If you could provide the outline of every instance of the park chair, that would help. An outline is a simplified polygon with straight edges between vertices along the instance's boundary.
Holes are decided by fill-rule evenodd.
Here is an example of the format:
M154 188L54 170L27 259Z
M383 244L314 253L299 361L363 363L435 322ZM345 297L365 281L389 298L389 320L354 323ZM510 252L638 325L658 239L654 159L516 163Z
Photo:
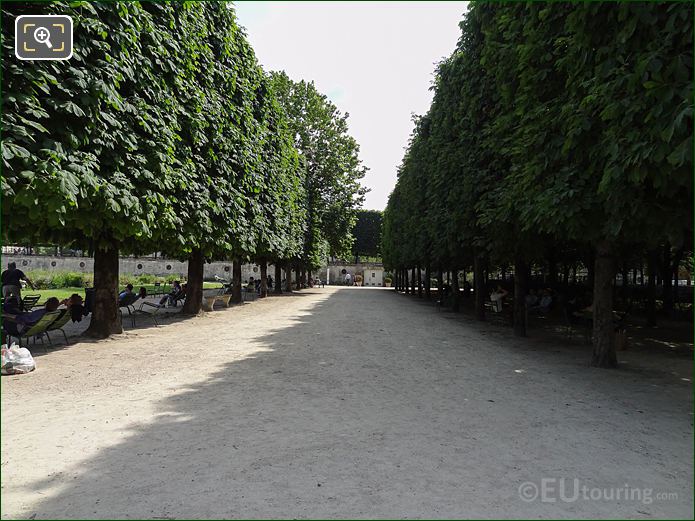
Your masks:
M40 293L35 295L27 295L22 299L21 306L24 311L30 311L37 304L41 297Z
M186 297L186 293L183 289L179 291L171 298L171 299L173 303L174 307L177 307L179 301L185 301Z
M70 309L66 309L62 310L58 310L62 312L62 313L54 322L49 325L45 332L50 345L53 345L49 335L49 331L54 331L59 330L64 336L66 345L70 345L69 344L68 338L63 328L70 321L72 317Z
M144 316L152 318L154 323L155 327L158 327L157 317L159 313L159 311L165 307L164 305L156 304L151 303L146 301L143 301L138 309L134 309L132 313L130 314L132 327L135 327L135 318L138 316Z
M20 348L22 344L22 338L27 338L27 347L29 344L29 339L38 337L40 335L46 332L49 326L56 321L62 312L60 311L54 311L52 312L48 312L32 326L28 329L18 334L7 332L8 340L8 345L12 337L17 338ZM4 318L4 320L10 320L12 319ZM47 352L45 345L43 349Z
M128 311L130 316L135 310L134 303L139 299L139 295L135 293L125 296L125 297L119 300L119 308L125 307Z

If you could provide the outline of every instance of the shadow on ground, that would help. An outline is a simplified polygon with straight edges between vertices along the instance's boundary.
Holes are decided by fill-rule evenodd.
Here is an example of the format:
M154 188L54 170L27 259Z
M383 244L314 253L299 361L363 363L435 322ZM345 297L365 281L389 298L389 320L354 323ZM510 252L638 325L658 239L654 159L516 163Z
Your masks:
M283 328L267 328L248 338L257 348L243 359L224 363L203 380L157 402L154 422L133 428L116 445L103 447L99 454L65 475L32 483L31 490L47 496L34 506L34 517L81 518L375 517L562 516L635 515L638 508L650 514L648 505L529 505L518 500L518 482L559 472L600 482L646 471L637 481L653 479L663 470L640 453L639 446L651 446L661 434L644 430L647 413L653 426L670 420L682 431L687 424L678 416L688 404L662 408L674 397L688 399L684 386L659 391L662 398L651 400L644 383L634 378L586 368L565 351L538 353L532 342L500 344L497 337L480 339L481 331L463 328L434 311L408 304L391 292L348 289L334 292ZM217 346L190 363L214 363ZM692 495L671 510L676 513L692 507ZM672 466L671 453L661 456L666 472ZM642 410L637 414L632 403L641 401Z

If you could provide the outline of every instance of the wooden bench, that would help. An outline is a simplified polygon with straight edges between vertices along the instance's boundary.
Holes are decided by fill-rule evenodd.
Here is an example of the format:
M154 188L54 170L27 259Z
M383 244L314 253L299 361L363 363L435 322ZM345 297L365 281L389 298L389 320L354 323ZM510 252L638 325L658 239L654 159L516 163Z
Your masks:
M224 305L224 307L228 307L232 296L231 294L221 294L223 295L203 296L203 309L206 311L212 311L216 302L222 302Z

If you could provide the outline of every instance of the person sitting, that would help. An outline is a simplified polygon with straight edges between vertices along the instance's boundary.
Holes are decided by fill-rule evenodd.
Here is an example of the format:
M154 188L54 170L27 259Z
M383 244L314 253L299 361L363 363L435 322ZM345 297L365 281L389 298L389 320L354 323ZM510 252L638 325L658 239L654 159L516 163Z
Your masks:
M543 314L547 314L549 311L553 301L551 290L547 289L543 291L538 304L533 307L534 310Z
M256 284L254 280L254 277L250 277L248 280L246 287L247 292L254 291L255 291L256 287Z
M527 308L530 309L537 305L539 301L539 299L536 293L536 290L532 289L528 292L530 293L526 295L525 299L525 303Z
M126 300L126 298L130 297L130 296L134 295L133 289L133 285L131 284L127 284L126 288L121 292L120 292L118 297L119 301L119 305Z
M65 305L69 312L71 316L72 322L80 322L85 314L84 306L84 302L82 297L76 293L73 293L70 297L60 302L61 305Z
M27 331L39 321L46 313L56 311L61 303L57 297L50 297L46 302L43 308L32 311L15 314L3 313L3 326L10 335L20 335L23 331Z
M139 295L139 299L143 300L147 298L147 289L144 287L140 287L138 295Z
M492 305L492 310L496 312L501 312L503 307L503 299L508 295L508 291L504 289L501 285L498 284L496 289L490 294L490 298Z
M162 297L159 302L159 305L166 307L168 302L168 305L174 307L182 290L182 287L179 281L174 281L172 284L172 288L170 292Z

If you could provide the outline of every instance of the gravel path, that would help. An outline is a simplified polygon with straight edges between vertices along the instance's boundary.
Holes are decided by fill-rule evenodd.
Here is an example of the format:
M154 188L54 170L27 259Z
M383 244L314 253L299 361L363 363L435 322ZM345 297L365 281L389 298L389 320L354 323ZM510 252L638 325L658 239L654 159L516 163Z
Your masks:
M2 379L2 518L283 518L362 517L693 518L692 364L687 360L636 360L615 371L587 368L588 349L513 339L507 329L473 322L385 289L331 287L268 299L153 328L138 329L108 341L78 343L37 357L37 372Z

